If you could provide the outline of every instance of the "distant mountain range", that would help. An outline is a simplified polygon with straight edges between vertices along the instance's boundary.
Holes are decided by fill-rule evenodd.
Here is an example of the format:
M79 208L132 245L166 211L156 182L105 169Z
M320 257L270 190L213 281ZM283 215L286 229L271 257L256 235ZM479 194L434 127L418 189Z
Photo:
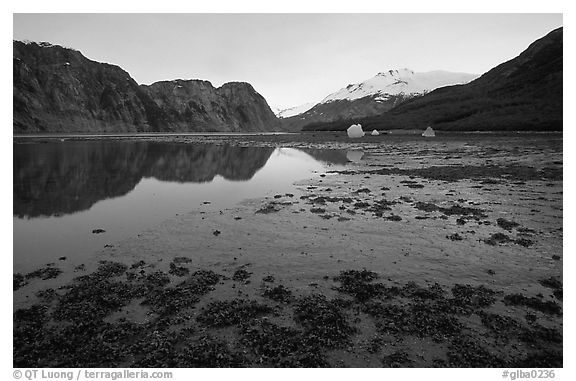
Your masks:
M287 129L297 130L308 124L338 121L343 119L358 118L380 114L407 100L427 93L439 87L450 85L468 83L479 75L463 73L455 73L444 71L433 71L418 74L407 68L379 73L375 76L358 84L351 84L329 95L316 104L309 104L281 111L277 115L283 118L282 123Z
M310 102L301 105L288 108L284 109L277 109L275 113L277 117L282 118L287 118L296 115L298 115L310 109L315 106L318 102Z
M13 129L14 133L51 132L109 132L192 131L271 131L281 129L278 120L262 96L249 83L233 82L214 89L209 81L193 80L179 80L159 82L149 85L138 85L127 72L117 66L89 60L78 51L47 43L28 43L13 41L13 98L14 102Z
M517 57L496 67L467 84L442 87L423 95L402 101L386 112L364 118L352 115L328 122L310 120L303 130L343 130L354 123L361 123L365 131L395 129L425 129L428 125L439 130L469 131L474 130L518 130L561 131L563 118L563 28L558 28L532 44ZM311 114L314 108L303 114Z
M562 130L563 54L563 30L559 28L533 43L519 56L496 67L478 78L473 74L438 71L416 73L408 69L386 71L360 83L349 85L329 95L321 101L277 112L278 118L261 95L247 82L231 82L216 88L206 80L178 80L157 82L150 85L139 85L121 67L89 60L78 51L47 43L13 42L13 133L53 132L132 132L211 131L235 132L262 131L343 130L355 123L361 123L365 131L376 129L425 129L428 125L439 130L469 131L474 130Z

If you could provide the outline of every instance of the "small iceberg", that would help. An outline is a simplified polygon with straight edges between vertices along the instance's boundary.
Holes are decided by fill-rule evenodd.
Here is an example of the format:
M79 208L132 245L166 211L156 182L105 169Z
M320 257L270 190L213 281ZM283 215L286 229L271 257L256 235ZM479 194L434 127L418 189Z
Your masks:
M375 129L374 129L371 134L373 136L377 136L381 134Z
M365 134L363 130L362 129L361 124L353 124L347 129L347 133L349 138L359 138L364 136Z
M429 126L422 134L423 137L435 137L435 131Z

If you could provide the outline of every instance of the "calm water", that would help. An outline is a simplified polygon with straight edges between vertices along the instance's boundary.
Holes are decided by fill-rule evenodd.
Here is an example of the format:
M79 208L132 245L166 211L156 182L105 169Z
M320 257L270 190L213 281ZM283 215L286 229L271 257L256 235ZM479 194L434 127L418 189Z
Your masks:
M135 235L175 215L195 210L220 209L232 206L243 199L260 197L267 194L291 191L291 183L311 176L314 171L323 171L329 164L344 165L347 161L346 152L281 148L238 147L225 145L165 143L141 141L121 141L99 140L14 144L13 210L14 244L14 271L30 271L64 256L78 262L104 246ZM105 229L104 234L92 234L93 229Z

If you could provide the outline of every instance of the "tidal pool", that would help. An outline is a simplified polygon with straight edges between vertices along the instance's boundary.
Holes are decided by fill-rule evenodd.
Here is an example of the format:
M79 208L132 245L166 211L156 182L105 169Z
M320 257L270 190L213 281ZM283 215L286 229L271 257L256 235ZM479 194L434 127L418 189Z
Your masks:
M14 271L29 271L63 257L79 262L98 249L135 235L175 215L201 209L224 209L245 199L261 197L267 194L294 192L292 184L332 165L342 165L348 162L345 151L303 150L291 148L240 147L223 144L191 144L130 140L98 140L26 142L14 143L13 207ZM105 230L101 233L92 233L98 229Z

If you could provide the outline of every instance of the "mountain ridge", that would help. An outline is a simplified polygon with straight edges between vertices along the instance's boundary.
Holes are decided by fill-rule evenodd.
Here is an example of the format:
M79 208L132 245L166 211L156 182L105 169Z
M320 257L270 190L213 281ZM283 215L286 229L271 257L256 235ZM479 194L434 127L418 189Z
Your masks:
M438 130L462 131L519 130L544 131L561 131L563 122L563 28L559 27L532 43L519 55L495 67L469 83L439 88L421 96L404 101L384 113L366 118L346 118L328 123L312 123L304 126L303 130L343 130L353 123L361 123L365 130L380 129L425 129L428 125Z
M343 119L368 117L382 113L409 99L420 96L439 87L454 84L468 82L476 78L477 74L457 73L441 70L418 73L406 68L380 72L374 76L359 83L350 84L330 94L311 108L299 114L281 120L284 127L290 130L297 130L310 123L332 122Z
M169 83L174 81L162 81L147 85L140 85L124 70L116 65L91 60L76 50L44 42L23 42L13 40L13 99L14 103L13 132L18 133L43 132L123 132L216 131L268 131L281 129L279 122L265 100L250 84L243 82L229 82L215 89L210 82L201 80L185 80L190 97L186 99L178 98L170 99L167 91L162 92L162 83ZM162 104L157 103L162 98Z

